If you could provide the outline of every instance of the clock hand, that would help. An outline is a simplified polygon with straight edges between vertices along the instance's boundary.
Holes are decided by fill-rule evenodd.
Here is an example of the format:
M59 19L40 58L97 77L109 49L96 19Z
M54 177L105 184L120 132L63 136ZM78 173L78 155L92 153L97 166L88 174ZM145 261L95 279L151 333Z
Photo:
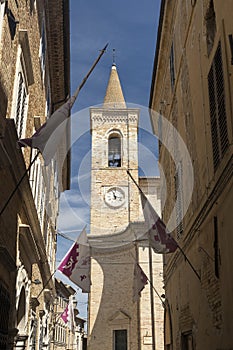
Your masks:
M121 202L122 198L122 195L121 194L117 195L115 191L115 199L119 199Z

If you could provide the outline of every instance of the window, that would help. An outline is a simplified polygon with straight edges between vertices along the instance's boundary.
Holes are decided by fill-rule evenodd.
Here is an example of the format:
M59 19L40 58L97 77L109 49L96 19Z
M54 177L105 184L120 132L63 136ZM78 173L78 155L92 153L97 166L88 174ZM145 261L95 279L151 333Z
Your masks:
M182 183L183 179L183 173L182 164L180 161L179 164L178 164L175 176L175 187L176 213L177 236L178 240L180 238L183 232L183 188Z
M215 274L216 278L219 278L220 259L219 241L218 236L218 219L215 215L214 218L214 256L215 270Z
M113 133L109 136L108 145L108 166L111 167L121 167L121 139L119 134Z
M174 57L174 44L173 42L171 47L170 54L170 74L171 86L172 90L173 90L175 82L175 72Z
M14 88L14 94L12 108L12 117L15 121L16 128L19 138L23 138L25 135L27 114L28 102L28 90L25 65L23 54L20 46L18 52L18 57L16 67L16 74Z
M30 14L32 14L35 8L36 3L35 0L30 0Z
M40 52L39 57L40 55L41 70L42 78L44 82L45 72L46 54L46 41L45 26L43 21L42 28L42 29L40 41Z
M2 284L0 284L0 349L7 349L8 339L8 323L9 319L10 303L10 296L7 290L6 290Z
M26 294L25 289L26 288L22 287L20 294L17 311L17 327L19 330L19 332L24 330L26 323Z
M114 333L114 350L127 350L127 330L115 330Z
M0 39L1 37L2 29L4 16L5 12L5 2L0 1Z
M31 189L38 215L38 217L41 227L43 227L45 210L46 198L46 185L45 180L43 174L43 170L41 162L39 158L37 158L35 162L31 168L29 182L30 180ZM33 160L38 151L36 149L32 149L32 158Z
M29 335L28 340L29 346L31 350L35 350L36 348L36 341L37 335L38 321L36 317L36 313L33 311L31 311L30 327L29 331Z
M47 118L49 118L51 113L51 96L50 87L49 80L47 85L46 100L46 107L45 114Z
M25 85L22 72L19 72L18 77L18 83L17 96L16 109L16 113L15 117L16 127L18 134L19 138L21 138L23 134L25 121L25 112L26 108L27 94Z
M9 28L11 37L11 40L14 40L16 32L16 27L19 22L15 19L15 17L13 13L9 7L7 7L6 11L7 15Z
M209 105L210 111L211 130L213 158L214 170L216 170L227 149L229 144L227 128L226 110L225 103L225 97L224 80L223 67L221 46L221 42L219 42L208 76Z
M181 350L192 350L194 349L193 344L193 339L192 332L186 332L188 333L183 333L181 336Z
M207 51L208 55L210 54L213 47L215 37L216 29L216 20L214 6L213 0L210 0L209 6L207 10L205 18L206 24L206 37Z

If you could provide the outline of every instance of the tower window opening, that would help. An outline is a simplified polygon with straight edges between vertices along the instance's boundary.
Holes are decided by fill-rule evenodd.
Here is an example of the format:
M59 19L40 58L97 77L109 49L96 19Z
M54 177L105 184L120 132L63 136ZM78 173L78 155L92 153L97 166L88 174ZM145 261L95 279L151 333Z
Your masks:
M120 136L119 136L115 134L111 134L108 141L108 166L111 167L121 167L121 141Z

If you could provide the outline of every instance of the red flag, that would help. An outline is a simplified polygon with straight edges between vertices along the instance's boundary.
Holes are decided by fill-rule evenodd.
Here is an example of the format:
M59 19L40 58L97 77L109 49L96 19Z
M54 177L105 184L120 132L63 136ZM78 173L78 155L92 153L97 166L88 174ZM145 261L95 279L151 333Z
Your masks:
M144 288L148 281L147 277L139 265L137 263L135 264L134 273L133 291L133 300L134 302L138 301L141 295L141 292Z
M176 250L178 246L176 242L167 230L166 226L160 218L142 191L140 191L144 217L148 228L149 242L155 253L171 253Z
M90 292L90 247L87 238L86 230L84 228L77 240L72 246L58 267L58 270L68 277L71 281L81 288L83 292Z

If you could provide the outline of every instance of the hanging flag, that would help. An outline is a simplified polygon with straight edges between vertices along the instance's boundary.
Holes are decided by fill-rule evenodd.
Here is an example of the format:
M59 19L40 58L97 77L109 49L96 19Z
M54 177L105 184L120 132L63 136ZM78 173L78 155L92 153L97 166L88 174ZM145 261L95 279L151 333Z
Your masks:
M84 228L77 240L72 246L60 264L58 270L68 277L70 280L82 289L82 291L88 293L90 290L90 249L85 228Z
M53 113L46 123L41 126L35 133L32 137L24 139L19 139L18 143L20 147L29 146L29 147L38 149L41 153L44 159L44 164L48 165L55 154L61 142L63 135L66 135L70 121L69 117L72 104L72 97L69 100Z
M139 264L136 263L135 265L134 272L133 291L133 300L134 302L138 301L141 295L141 292L144 288L148 281L147 277L141 268Z
M145 218L145 222L148 228L148 236L150 245L153 249L155 253L172 253L177 249L178 245L176 242L167 230L166 226L154 209L142 191L140 190L142 204L144 217Z
M68 328L72 331L74 331L74 315L73 304L70 300L65 309L61 315L62 320L67 324Z
M18 140L18 143L20 147L28 146L39 150L43 156L45 165L48 165L55 154L62 140L62 136L66 135L70 121L69 117L71 109L77 97L79 92L87 80L93 70L99 61L106 49L108 45L108 43L101 51L98 57L93 64L91 68L85 77L80 85L76 90L74 94L71 98L52 114L45 124L42 125L35 133L32 137Z

